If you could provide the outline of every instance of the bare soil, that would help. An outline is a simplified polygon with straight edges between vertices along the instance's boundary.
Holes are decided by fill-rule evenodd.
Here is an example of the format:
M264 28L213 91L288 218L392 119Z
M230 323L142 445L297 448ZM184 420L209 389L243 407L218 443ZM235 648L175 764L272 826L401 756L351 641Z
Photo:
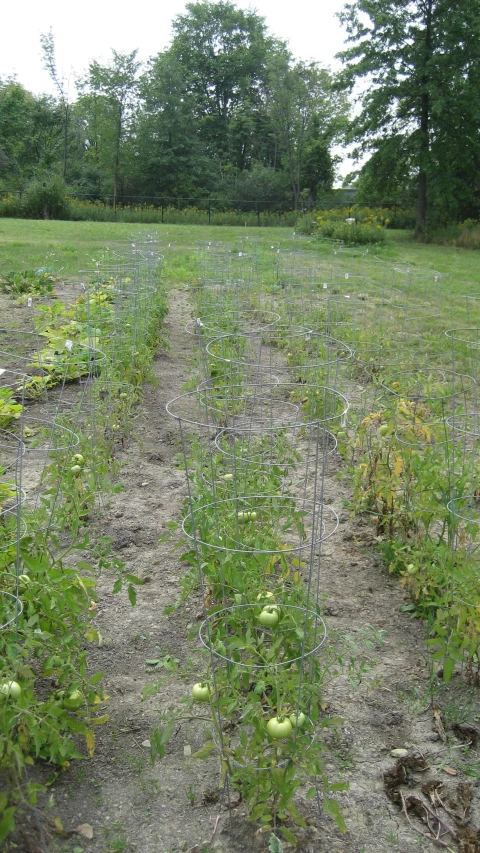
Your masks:
M102 646L90 650L90 668L103 671L109 721L98 729L94 758L76 762L49 788L55 803L48 814L60 818L67 832L85 823L94 829L91 841L78 833L62 838L42 816L44 839L35 830L35 815L26 815L24 833L15 850L46 850L50 853L208 853L259 853L268 850L268 836L255 834L257 827L247 822L242 803L229 810L218 793L218 764L214 756L203 762L189 756L211 737L206 723L179 727L161 762L150 764L148 741L159 711L180 703L205 665L198 641L186 638L200 619L200 598L196 591L169 617L163 611L180 597L180 579L185 570L174 547L178 534L168 535L168 521L181 521L186 489L176 425L165 412L166 402L181 392L194 367L194 339L183 330L191 315L187 293L177 290L170 293L170 313L165 323L170 348L157 354L154 365L156 383L147 388L132 439L120 455L123 490L114 496L94 524L96 531L113 538L116 556L144 580L133 608L124 594L112 595L113 579L105 573L100 579L96 624L104 639ZM340 726L328 737L327 770L332 781L349 781L349 790L338 795L349 832L342 836L331 819L317 812L301 791L297 804L310 825L303 831L299 849L305 853L392 853L446 849L470 853L480 852L480 838L472 832L470 846L461 846L446 832L441 837L442 845L425 837L431 833L427 824L412 811L408 819L391 791L401 790L406 797L414 794L430 802L419 790L429 780L442 782L441 797L453 813L459 808L459 783L471 786L470 827L480 826L480 751L462 743L448 727L455 721L479 725L478 693L470 692L460 673L444 688L428 660L423 624L400 608L408 602L397 581L384 571L370 520L351 517L343 502L351 496L343 461L336 455L327 479L324 496L340 516L339 530L325 545L323 562L326 622L333 641L336 633L349 635L357 648L356 658L369 657L368 671L352 681L344 674L327 686L328 711L342 718ZM446 739L436 729L429 694L434 687L436 705L442 708ZM398 765L390 750L404 747L413 761ZM157 680L160 692L142 701L143 688ZM441 812L446 824L460 828L451 813ZM390 786L383 776L395 767L397 775ZM160 661L156 668L146 661Z

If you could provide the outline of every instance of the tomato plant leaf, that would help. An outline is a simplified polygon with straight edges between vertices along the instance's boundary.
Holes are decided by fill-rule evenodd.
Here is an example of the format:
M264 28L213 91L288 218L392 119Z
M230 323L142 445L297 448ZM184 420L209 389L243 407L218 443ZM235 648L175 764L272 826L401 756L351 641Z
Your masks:
M455 660L449 657L446 657L444 662L443 669L443 676L445 683L449 682L453 674L455 666Z
M92 730L87 730L85 734L85 739L88 752L92 758L95 751L96 738Z
M346 833L347 829L344 819L337 801L332 798L325 797L323 801L324 810L335 822L341 831L341 832Z

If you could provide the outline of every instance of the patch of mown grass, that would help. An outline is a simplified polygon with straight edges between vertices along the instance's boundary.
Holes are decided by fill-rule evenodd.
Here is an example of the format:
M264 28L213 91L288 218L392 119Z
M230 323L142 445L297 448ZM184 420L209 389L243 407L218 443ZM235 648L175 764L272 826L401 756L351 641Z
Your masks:
M303 251L316 254L325 263L332 259L332 247L309 238L300 239L293 236L293 231L283 228L252 228L179 225L136 225L129 223L79 222L6 219L0 219L0 272L17 271L45 266L60 271L65 278L78 276L78 270L92 267L108 245L129 243L133 237L156 236L165 255L165 278L172 283L193 284L197 277L196 254L199 241L210 241L231 247L235 251L257 252L261 259L271 259L272 249L297 247ZM405 276L398 275L396 285L401 288L407 284L417 290L416 296L439 297L452 315L462 321L468 317L463 295L478 295L478 261L476 253L458 247L423 244L413 240L410 231L388 231L386 243L370 250L363 260L356 257L349 261L358 273L363 265L367 273L380 283L385 280L386 270L376 258L389 264L410 265L417 273L419 269L437 270L445 276L436 282L433 276L412 275L410 285ZM247 238L254 238L250 245Z

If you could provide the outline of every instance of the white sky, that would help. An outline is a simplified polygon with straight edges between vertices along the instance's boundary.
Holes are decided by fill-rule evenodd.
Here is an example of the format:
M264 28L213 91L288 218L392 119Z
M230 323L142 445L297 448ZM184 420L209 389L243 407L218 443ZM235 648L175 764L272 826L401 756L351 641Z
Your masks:
M130 52L138 48L138 58L143 61L165 49L170 44L172 19L186 9L184 0L137 0L127 3L120 0L83 0L79 3L70 3L59 0L3 0L1 14L0 79L16 75L19 82L35 94L54 92L48 73L43 68L40 35L53 29L58 74L70 80L70 98L75 99L75 77L86 71L90 61L109 62L112 48L120 52ZM317 61L333 68L337 66L333 56L343 47L344 32L335 14L344 6L344 0L275 0L234 0L236 6L246 9L252 8L264 19L270 34L288 42L290 50L296 58ZM341 170L344 175L351 169L351 164L345 163Z

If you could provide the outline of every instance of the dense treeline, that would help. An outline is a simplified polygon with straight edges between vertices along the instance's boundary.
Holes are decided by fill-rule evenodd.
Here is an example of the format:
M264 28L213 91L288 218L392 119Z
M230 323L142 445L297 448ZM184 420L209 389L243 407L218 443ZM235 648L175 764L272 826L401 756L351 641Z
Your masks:
M360 150L372 154L361 172L359 183L360 197L371 199L406 196L416 202L417 232L422 232L427 224L436 225L480 217L480 0L360 0L356 0L346 5L340 17L346 27L348 47L340 56L345 64L340 84L350 90L360 81L364 82L362 108L350 126L350 136L359 143Z
M269 36L262 18L222 0L217 3L204 2L187 4L186 12L174 20L171 46L141 66L135 52L124 54L113 51L111 61L106 66L93 61L82 79L77 80L77 98L69 104L64 82L57 74L52 33L42 37L44 63L55 85L57 97L35 97L13 79L0 83L0 171L4 187L21 190L34 178L46 180L53 172L62 176L73 193L112 197L118 202L134 196L204 197L209 196L265 201L280 208L297 207L303 197L313 201L332 188L334 173L333 145L345 129L348 108L346 96L334 90L332 75L316 63L295 62L285 44Z
M357 155L370 155L362 169L353 175L359 202L395 201L416 207L417 233L427 226L480 217L480 0L458 0L454 6L447 0L352 0L339 15L346 29L347 47L340 56L344 67L337 76L317 63L296 61L284 43L268 34L263 18L252 11L243 11L228 1L187 3L185 12L174 20L171 46L141 66L135 53L113 53L106 66L94 61L77 84L76 98L69 100L64 80L57 74L53 33L42 36L44 63L55 85L56 97L34 96L14 79L0 81L0 189L25 189L33 181L51 186L53 176L66 182L70 193L123 202L147 197L241 199L275 210L296 209L307 200L312 207L329 195L335 176L334 144L358 142ZM364 90L350 119L349 97L361 81Z

